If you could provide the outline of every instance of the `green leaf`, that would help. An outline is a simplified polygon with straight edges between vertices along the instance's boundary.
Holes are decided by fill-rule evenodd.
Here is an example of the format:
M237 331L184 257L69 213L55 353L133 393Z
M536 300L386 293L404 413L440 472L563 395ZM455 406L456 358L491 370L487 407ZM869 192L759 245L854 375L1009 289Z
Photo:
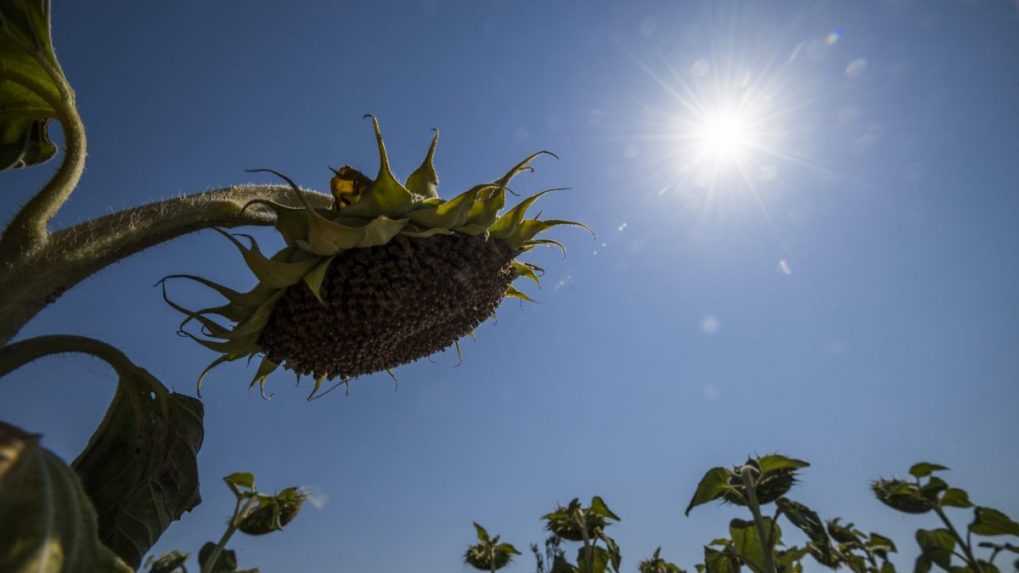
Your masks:
M710 469L702 478L694 494L686 509L684 514L688 516L692 508L715 500L721 498L731 487L728 482L731 476L730 471L722 467L716 467Z
M734 550L742 560L757 573L763 573L767 572L765 565L766 545L767 540L760 540L754 522L734 518L730 523L729 528ZM781 529L771 518L765 517L763 527L765 536L771 538L772 547L781 543Z
M113 365L119 376L118 387L104 418L84 450L72 464L96 509L101 540L133 567L137 567L145 554L172 522L200 503L198 471L196 457L204 436L202 403L194 398L170 392L146 370L136 366L121 355Z
M186 573L186 569L185 564L189 555L177 550L172 550L156 559L151 557L145 561L150 564L148 573L177 573L181 571Z
M718 551L706 546L704 547L705 555L704 567L706 573L739 573L739 564L735 557L728 551Z
M822 521L816 512L805 505L785 498L779 498L776 502L778 507L791 523L805 533L810 540L823 552L831 552L829 536Z
M591 500L589 510L596 515L608 519L612 519L616 521L622 521L619 517L609 509L607 505L600 496L593 496Z
M879 573L896 573L896 570L893 564L889 560L884 560L880 568Z
M921 494L933 503L936 503L938 499L938 495L949 488L948 484L943 480L935 476L929 478L928 483L924 484L920 489Z
M650 559L641 561L638 566L638 573L685 573L679 566L660 557L661 547L659 546L655 551Z
M616 541L612 538L603 534L599 537L605 542L607 552L609 556L611 568L618 573L620 569L622 557L621 555L621 551Z
M604 548L593 546L587 547L579 547L577 557L577 566L580 573L603 573L607 570L609 562L609 557L608 552Z
M932 562L926 555L922 554L916 558L914 568L914 573L928 573L932 566Z
M255 487L255 477L253 473L249 472L235 472L224 477L223 479L226 484L236 496L240 497L245 494L254 493Z
M438 191L438 185L439 181L437 173L434 167L434 159L439 137L439 131L436 129L425 158L422 163L407 179L407 189L413 194L419 197L426 198L434 198L439 196Z
M886 551L897 552L897 548L892 540L878 533L870 532L866 547L872 550L879 549L883 549Z
M805 461L787 457L779 454L772 454L758 458L757 462L761 473L762 477L774 472L784 470L794 470L802 468L809 467L809 463Z
M964 490L957 488L948 488L942 495L940 499L940 504L943 506L965 508L972 507L973 505L968 496L968 493Z
M0 5L0 170L30 166L44 162L56 154L56 148L49 139L46 120L59 116L56 107L62 99L58 82L65 81L53 51L50 29L50 2L39 0L7 0ZM47 70L48 66L59 79L54 79Z
M482 542L489 542L490 538L485 528L478 524L477 522L472 522L476 530L477 539Z
M920 529L916 533L916 539L921 549L923 557L947 571L951 568L952 553L955 547L956 542L953 536L949 530L942 528L941 529L929 530Z
M912 475L917 478L922 478L927 476L936 471L948 470L949 468L945 466L937 464L925 462L919 462L910 467L909 472Z
M131 569L99 540L95 512L76 474L55 455L39 445L39 437L0 421L0 571L15 573L87 573L95 571L130 573Z
M236 552L232 550L228 550L224 548L219 553L216 559L216 563L211 568L210 573L237 573L237 563ZM199 551L198 559L201 569L204 573L207 564L216 546L214 542L206 542Z
M807 548L792 547L786 550L776 552L775 557L775 564L779 573L797 573L802 571L802 565L801 561L809 552Z
M974 534L984 536L1008 535L1019 536L1019 523L1014 521L1001 511L991 508L977 506L974 511L974 520L969 526L969 530Z

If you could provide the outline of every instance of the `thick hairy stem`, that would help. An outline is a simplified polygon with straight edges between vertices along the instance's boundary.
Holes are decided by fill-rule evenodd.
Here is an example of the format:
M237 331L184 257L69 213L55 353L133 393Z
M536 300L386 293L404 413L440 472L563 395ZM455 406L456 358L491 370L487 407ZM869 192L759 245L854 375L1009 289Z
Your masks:
M6 343L34 316L68 289L100 270L137 252L191 232L212 227L232 227L248 225L271 225L275 215L265 207L255 205L244 211L243 206L253 199L264 199L291 206L296 200L293 190L283 186L240 185L187 196L178 197L111 214L53 233L43 248L27 258L0 260L0 292L4 293L0 308L0 344ZM314 207L328 208L333 203L330 196L305 191L306 200Z
M44 58L39 58L40 63L44 65L60 91L61 101L48 102L57 110L57 117L63 129L65 144L63 161L54 175L42 190L31 199L17 214L5 230L0 243L0 256L7 260L29 256L43 247L48 239L48 223L53 218L76 187L84 170L87 148L85 130L75 104L73 91L61 72Z
M34 360L51 354L68 353L82 353L92 355L105 361L119 372L135 368L125 354L115 347L104 342L91 338L73 335L48 335L28 339L0 348L0 377L5 375Z

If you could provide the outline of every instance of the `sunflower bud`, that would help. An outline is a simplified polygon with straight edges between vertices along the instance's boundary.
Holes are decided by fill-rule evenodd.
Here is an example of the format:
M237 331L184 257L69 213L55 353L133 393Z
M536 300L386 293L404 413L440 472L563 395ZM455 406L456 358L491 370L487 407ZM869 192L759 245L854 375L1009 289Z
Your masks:
M877 498L886 505L892 508L906 513L919 514L926 513L933 509L935 502L925 496L920 486L910 482L892 479L893 480L876 480L871 487Z
M283 490L275 496L258 496L255 508L243 517L238 527L240 531L250 535L264 535L281 529L291 522L297 515L307 497L307 493L294 486Z

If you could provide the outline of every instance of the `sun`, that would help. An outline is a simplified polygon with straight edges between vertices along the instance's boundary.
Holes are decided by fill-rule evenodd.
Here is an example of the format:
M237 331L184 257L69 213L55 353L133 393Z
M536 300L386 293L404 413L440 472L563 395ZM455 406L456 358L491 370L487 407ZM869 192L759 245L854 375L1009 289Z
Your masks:
M695 123L692 135L694 149L699 157L699 162L706 162L718 166L744 163L755 145L759 137L752 117L744 110L727 107L704 111Z

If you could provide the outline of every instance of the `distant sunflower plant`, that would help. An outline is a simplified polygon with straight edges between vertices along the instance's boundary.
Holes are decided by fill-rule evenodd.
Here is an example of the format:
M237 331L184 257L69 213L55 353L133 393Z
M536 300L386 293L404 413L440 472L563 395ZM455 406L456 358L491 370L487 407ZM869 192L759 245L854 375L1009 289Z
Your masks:
M309 399L317 397L325 379L346 382L356 377L393 368L460 344L459 340L492 315L503 298L532 299L510 283L521 277L537 282L543 269L515 258L538 246L565 247L556 240L537 238L544 230L563 225L589 229L578 221L526 217L527 210L542 196L557 189L536 192L503 212L509 182L520 172L532 170L531 161L549 151L540 151L524 159L495 181L479 184L448 200L439 197L434 159L438 142L437 130L421 165L403 183L393 175L377 117L371 116L381 165L374 181L347 165L335 170L329 186L334 199L331 207L313 207L293 179L273 169L249 170L274 174L290 185L299 208L260 198L252 199L243 209L259 206L270 209L285 246L267 258L252 237L215 229L238 248L258 282L249 292L241 292L190 273L170 275L161 282L166 302L185 316L178 331L220 355L198 377L199 391L206 374L220 364L258 355L263 357L250 383L263 393L267 377L280 366L315 380ZM165 287L166 279L189 279L210 287L227 300L227 304L193 311L168 298ZM203 336L196 335L185 328L194 321L200 324ZM233 327L216 321L214 315L231 322Z

